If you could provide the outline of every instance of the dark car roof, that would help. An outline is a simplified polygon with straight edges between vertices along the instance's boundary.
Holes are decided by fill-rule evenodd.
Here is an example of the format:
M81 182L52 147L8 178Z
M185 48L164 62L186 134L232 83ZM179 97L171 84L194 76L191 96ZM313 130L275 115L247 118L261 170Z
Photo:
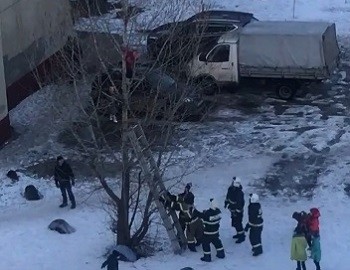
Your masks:
M200 20L231 20L239 22L246 23L250 22L252 19L256 20L253 15L252 13L243 12L226 10L207 10L209 11L205 11L198 13L186 20L188 22L192 22Z
M183 25L194 22L204 21L209 24L215 23L219 24L220 23L235 22L238 24L243 26L253 20L257 20L252 13L234 11L224 10L207 10L209 11L204 11L196 14L184 21L180 21L175 23L167 23L153 29L151 32L156 33L154 32L163 31L169 29L177 24L180 26Z

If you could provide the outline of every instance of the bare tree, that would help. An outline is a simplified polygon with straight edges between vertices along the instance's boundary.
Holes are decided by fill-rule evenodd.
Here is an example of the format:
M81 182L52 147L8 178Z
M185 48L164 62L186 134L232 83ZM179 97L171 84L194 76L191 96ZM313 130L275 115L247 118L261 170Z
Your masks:
M48 78L56 83L70 84L76 95L76 104L81 111L80 124L72 126L72 133L83 152L84 156L93 169L96 177L110 199L112 207L111 215L114 222L112 228L117 234L117 243L133 247L138 247L148 233L157 211L151 191L146 186L145 177L132 150L127 133L135 123L141 123L151 144L158 166L164 175L167 168L179 159L175 160L171 149L177 125L190 115L185 106L198 97L198 89L190 86L188 80L185 87L174 82L181 76L190 54L196 54L200 44L201 33L194 33L194 38L184 44L175 44L179 49L175 55L170 47L179 33L176 24L171 28L169 38L160 49L158 58L151 63L145 64L141 50L144 39L144 32L160 19L172 18L172 22L179 21L187 10L200 11L203 5L196 6L188 0L170 0L166 1L146 0L127 1L123 0L118 3L115 14L110 16L119 18L120 25L112 24L109 16L102 24L103 18L91 16L83 21L91 37L94 56L98 62L92 74L86 71L90 70L85 66L81 48L81 42L77 39L70 40L65 49L60 52L50 68L52 76ZM121 172L113 181L106 177L104 165L107 160L114 162ZM97 30L103 29L110 45L109 52L113 51L115 57L105 57L104 46L99 43ZM83 81L86 85L92 83L92 90L88 103L84 102L80 86ZM149 93L146 86L152 78L157 78ZM117 116L117 123L108 120L109 115ZM89 136L80 136L82 130Z

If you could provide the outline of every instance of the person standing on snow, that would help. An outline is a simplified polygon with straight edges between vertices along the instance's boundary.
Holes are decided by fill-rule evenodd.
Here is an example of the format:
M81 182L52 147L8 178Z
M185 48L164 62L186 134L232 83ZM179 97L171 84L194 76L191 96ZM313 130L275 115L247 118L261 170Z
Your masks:
M309 247L311 248L311 235L309 229L309 224L310 214L308 214L304 211L300 211L302 212L294 212L292 216L292 218L296 220L298 222L296 228L296 229L299 228L304 234L307 241Z
M173 195L168 191L168 196L171 201L166 203L165 197L160 197L160 201L166 206L176 211L180 211L181 220L185 223L185 234L187 238L187 242L189 250L196 253L196 246L200 245L203 235L203 224L201 219L197 217L193 217L193 213L194 195L193 196L188 193L184 196L177 196ZM187 187L188 190L189 183Z
M219 232L221 216L221 212L216 203L214 199L210 199L210 208L201 212L196 209L194 209L193 213L194 217L198 217L202 219L204 227L204 233L202 242L202 246L204 255L200 260L207 262L211 262L211 251L210 244L213 244L217 252L216 256L221 259L225 258L225 254L221 239L220 238Z
M57 163L55 167L54 176L55 183L57 188L60 188L62 194L63 200L62 204L58 207L62 208L67 206L67 192L69 198L71 202L71 209L77 208L76 207L76 203L74 195L72 191L72 186L76 185L75 184L75 177L70 165L66 162L62 156L58 156L60 157L57 157Z
M175 201L184 201L186 200L189 207L193 206L195 197L193 193L190 190L192 186L192 183L187 183L185 187L185 188L184 192L179 194L170 200ZM180 210L179 215L179 221L181 226L184 232L186 230L186 226L187 218L188 218L187 214Z
M114 250L113 250L112 254L108 256L107 260L101 265L101 269L106 267L107 265L107 270L118 270L119 268L119 261L118 261L120 257L120 253L118 251Z
M307 246L307 242L304 233L301 229L302 228L297 227L294 232L291 245L291 260L295 260L297 263L297 269L295 270L306 270L306 267L305 262L307 259L307 251L306 253Z
M249 230L249 238L252 248L253 256L257 256L263 253L261 237L263 228L263 224L262 211L261 206L259 202L259 196L256 194L250 194L249 204L248 209L248 218L249 220L245 227L245 231L248 232Z
M310 211L308 220L308 224L309 234L310 232L311 236L313 235L319 235L319 221L320 213L318 209L316 208L311 208Z
M235 228L236 230L236 235L233 236L234 239L237 239L235 243L241 243L245 241L245 234L242 222L243 222L243 214L245 201L244 200L244 194L242 190L242 187L240 179L236 177L233 177L233 180L231 185L228 189L225 202L225 208L229 209L231 213L231 226Z
M316 234L312 236L311 253L311 257L316 267L316 270L321 270L320 266L321 254L320 236Z

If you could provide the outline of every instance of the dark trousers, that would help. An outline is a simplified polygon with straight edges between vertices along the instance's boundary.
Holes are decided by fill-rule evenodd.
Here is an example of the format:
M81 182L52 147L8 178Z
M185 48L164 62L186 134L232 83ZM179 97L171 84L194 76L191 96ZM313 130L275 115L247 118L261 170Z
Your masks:
M254 226L250 227L249 239L252 247L253 252L256 249L260 249L262 246L261 240L261 236L263 228L262 226L258 227L252 227Z
M202 242L202 248L204 253L204 257L211 259L211 249L210 244L213 244L217 252L217 257L222 258L226 257L225 256L224 249L221 241L218 234L214 235L208 235L204 234Z
M237 235L244 235L244 230L242 222L243 220L243 214L242 212L240 213L234 213L236 214L231 213L231 225L236 229Z
M306 270L306 266L304 261L297 261L297 270Z
M314 260L315 261L313 261L316 267L316 270L320 270L321 268L320 267L320 263Z
M69 200L71 201L72 205L76 205L74 194L73 195L71 183L70 181L61 181L60 184L60 189L62 194L63 200L63 204L67 204L67 192L68 194Z
M180 211L179 218L179 222L183 231L185 232L186 228L186 219L181 213Z

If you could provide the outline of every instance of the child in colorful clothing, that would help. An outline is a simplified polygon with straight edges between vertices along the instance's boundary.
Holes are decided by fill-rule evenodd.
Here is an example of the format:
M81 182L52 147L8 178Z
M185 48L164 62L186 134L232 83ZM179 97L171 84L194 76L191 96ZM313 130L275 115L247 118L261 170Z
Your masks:
M306 270L306 267L305 262L307 259L307 252L306 254L307 243L304 232L302 231L300 227L297 227L294 232L291 245L291 260L295 260L297 263L297 270Z
M311 208L310 211L308 221L308 225L309 233L312 235L319 235L319 221L320 213L318 209L316 208Z
M320 266L321 254L320 237L319 235L313 235L312 238L311 254L311 258L312 258L314 263L316 267L316 270L321 270Z

